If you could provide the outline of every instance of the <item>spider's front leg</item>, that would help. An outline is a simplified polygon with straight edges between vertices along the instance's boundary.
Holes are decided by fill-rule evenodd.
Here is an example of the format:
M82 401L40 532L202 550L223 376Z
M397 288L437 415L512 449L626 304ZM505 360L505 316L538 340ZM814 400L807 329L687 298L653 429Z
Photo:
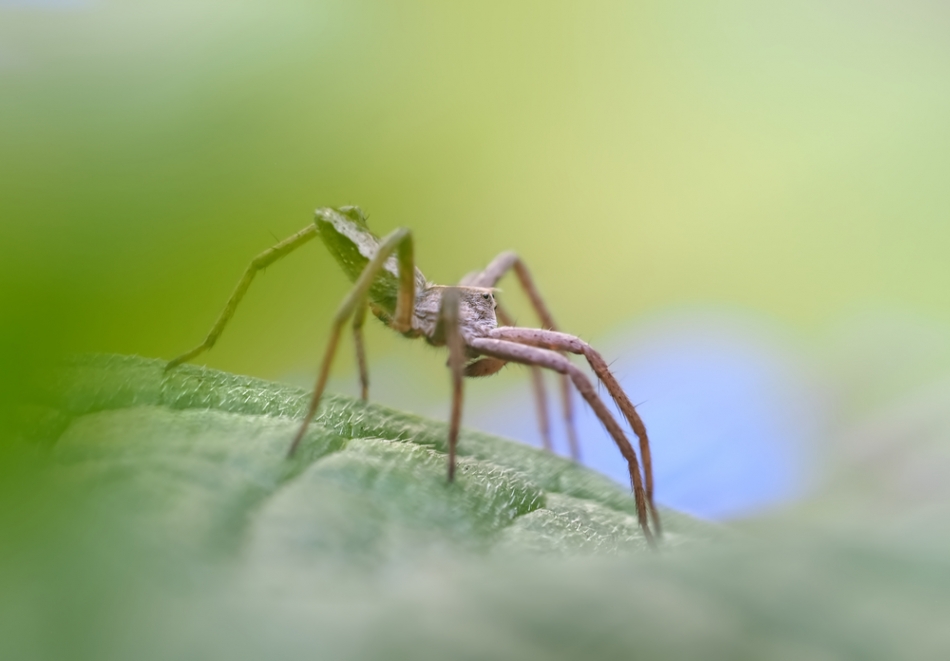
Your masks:
M511 327L499 327L490 332L489 337L504 340L516 342L541 348L583 355L596 375L604 385L639 440L639 447L643 466L647 500L652 521L657 533L661 533L660 519L653 500L654 484L651 453L646 428L634 406L613 375L603 357L587 343L570 334L547 330Z
M288 458L294 454L317 410L323 393L342 330L348 319L356 313L365 316L367 294L389 257L396 251L399 268L399 288L395 315L390 325L399 332L411 330L415 289L413 247L411 234L408 229L398 228L381 240L374 256L366 265L335 314L331 324L331 330L307 413L288 451ZM361 379L366 385L365 367L361 371ZM354 333L358 335L361 324L354 324Z
M550 369L567 376L593 410L615 442L628 464L628 470L634 495L639 524L647 540L651 545L655 544L648 520L648 503L636 454L619 424L610 413L605 404L597 394L592 384L582 371L565 357L556 351L492 337L481 337L468 340L469 347L480 354L508 361Z
M490 288L495 286L500 279L513 269L521 286L544 327L551 330L557 330L555 322L531 276L527 267L516 253L510 251L499 254L482 272L470 274L460 284ZM576 461L580 461L580 450L573 419L573 408L571 396L571 381L567 375L562 375L561 383L563 414L572 458ZM546 396L540 370L536 367L532 367L532 381L542 436L546 449L552 449L548 423ZM499 305L497 312L499 320L505 325L514 326L513 320L507 312Z

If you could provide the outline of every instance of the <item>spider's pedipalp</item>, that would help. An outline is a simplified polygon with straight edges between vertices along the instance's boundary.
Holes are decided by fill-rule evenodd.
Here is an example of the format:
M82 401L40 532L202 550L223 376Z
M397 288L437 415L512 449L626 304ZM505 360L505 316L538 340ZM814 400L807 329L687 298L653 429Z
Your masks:
M469 377L483 377L492 375L498 372L506 365L506 361L494 358L486 357L481 357L465 365L464 370L464 376Z

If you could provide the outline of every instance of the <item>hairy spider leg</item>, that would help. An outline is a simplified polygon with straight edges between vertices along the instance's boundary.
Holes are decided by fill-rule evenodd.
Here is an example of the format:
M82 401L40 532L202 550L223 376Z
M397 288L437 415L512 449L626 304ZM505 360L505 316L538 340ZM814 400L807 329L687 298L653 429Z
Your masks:
M639 441L640 456L642 460L647 501L653 525L658 537L662 534L660 519L653 500L654 485L651 453L646 428L635 408L611 372L606 362L600 354L588 344L575 336L560 332L537 329L510 327L501 327L492 331L488 337L516 342L542 348L583 355L596 375L604 385L629 424Z
M636 454L620 426L596 392L591 382L578 367L557 351L505 340L489 338L472 338L467 341L469 347L480 354L528 365L534 365L553 370L569 377L574 385L591 407L617 445L622 455L627 461L639 524L647 541L651 546L655 546L655 541L650 528L647 511L647 500Z
M447 288L443 292L440 304L440 315L445 335L446 344L449 351L449 363L453 391L448 440L448 481L453 482L456 466L456 453L457 443L461 421L463 394L463 378L466 359L465 352L465 344L460 331L459 316L460 297L457 289Z
M305 417L288 451L288 457L293 456L317 410L324 390L343 326L358 308L366 305L367 294L374 280L392 253L396 251L399 268L399 289L396 311L390 326L399 332L410 331L415 291L413 247L411 232L405 228L398 228L382 239L374 256L365 267L336 312L331 324L331 330L312 397Z
M467 283L475 286L492 287L510 270L514 270L520 284L530 301L543 326L551 330L557 330L557 326L530 274L528 268L517 254L510 250L497 255L482 272L472 275ZM565 373L561 376L562 407L571 455L575 461L580 461L580 450L573 418L573 407L571 395L571 381ZM540 390L535 385L535 393L539 418L543 412L544 420L541 424L543 434L547 424L547 414L546 397L542 386ZM533 382L538 383L542 382L541 374L532 374Z
M253 258L231 295L226 305L203 342L197 346L173 359L166 365L165 369L169 370L182 363L190 360L213 347L225 326L234 314L237 306L241 301L258 271L262 270L279 259L284 257L316 236L317 229L314 223L303 229Z

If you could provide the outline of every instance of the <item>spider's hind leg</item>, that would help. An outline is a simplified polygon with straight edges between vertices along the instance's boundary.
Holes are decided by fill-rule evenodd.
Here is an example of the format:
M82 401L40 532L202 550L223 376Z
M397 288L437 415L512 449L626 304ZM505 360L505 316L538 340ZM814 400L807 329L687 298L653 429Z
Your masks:
M312 224L283 241L256 256L249 264L215 323L201 344L169 361L165 367L166 371L171 369L182 363L189 361L213 346L228 322L234 314L238 305L244 296L257 273L312 239L316 236L316 226Z
M363 329L364 322L366 317L367 305L364 303L358 306L354 314L352 325L353 337L359 372L361 398L364 402L368 400L369 381L367 364L365 352Z
M399 268L399 288L395 315L389 325L401 331L411 327L415 294L414 266L412 237L409 229L401 228L393 231L380 242L373 257L363 269L350 291L341 304L334 316L329 337L311 399L303 421L288 450L288 457L293 456L317 410L323 393L342 330L348 319L362 307L364 317L367 296L370 288L389 257L396 251Z

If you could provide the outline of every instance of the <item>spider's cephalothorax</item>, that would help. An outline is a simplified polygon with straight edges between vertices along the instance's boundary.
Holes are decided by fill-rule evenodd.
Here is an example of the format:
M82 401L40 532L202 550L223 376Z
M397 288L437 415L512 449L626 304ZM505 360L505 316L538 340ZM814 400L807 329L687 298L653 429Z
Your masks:
M318 235L354 284L332 320L331 331L307 414L288 452L293 454L318 408L343 327L350 321L357 355L363 399L368 397L368 379L362 331L367 309L394 330L408 337L421 337L434 346L447 346L453 383L453 400L449 437L448 474L453 479L462 401L462 378L492 375L510 361L531 367L538 417L546 448L551 449L546 399L540 368L560 373L564 414L573 457L580 456L573 426L571 390L576 389L597 414L627 462L640 525L648 542L654 542L651 527L659 534L660 520L653 502L653 479L649 444L642 420L599 354L579 338L559 332L524 263L513 251L500 254L482 271L469 274L456 286L430 284L415 266L412 237L409 229L399 228L381 239L371 232L362 211L356 206L317 209L314 223L254 258L204 342L168 363L170 369L212 347L257 272ZM542 329L515 327L509 314L496 302L494 286L507 273L513 270L540 319ZM583 355L638 438L643 467L641 476L638 458L623 429L601 399L587 375L565 357L567 353Z

